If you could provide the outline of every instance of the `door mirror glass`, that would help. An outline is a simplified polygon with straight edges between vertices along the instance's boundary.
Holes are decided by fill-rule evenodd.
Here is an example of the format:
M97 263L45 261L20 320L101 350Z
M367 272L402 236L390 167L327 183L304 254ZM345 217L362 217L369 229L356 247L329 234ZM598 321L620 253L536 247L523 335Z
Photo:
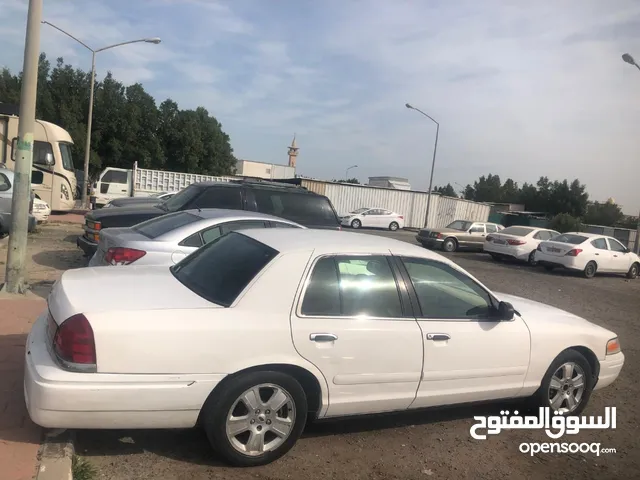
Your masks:
M498 312L500 320L508 321L513 319L515 313L514 308L511 304L507 302L501 301L498 306Z

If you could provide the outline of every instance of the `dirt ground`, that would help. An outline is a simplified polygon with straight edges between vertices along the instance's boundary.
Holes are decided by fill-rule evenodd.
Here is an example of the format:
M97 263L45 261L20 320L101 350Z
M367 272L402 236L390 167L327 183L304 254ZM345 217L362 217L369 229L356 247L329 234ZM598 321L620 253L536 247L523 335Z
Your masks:
M500 264L479 253L459 252L450 256L495 291L523 296L567 310L614 331L619 335L626 358L626 364L619 379L612 386L593 394L585 415L602 415L606 406L617 407L617 428L613 430L588 430L557 441L600 443L602 448L615 448L617 453L597 455L589 453L525 455L518 450L521 442L551 442L544 432L520 430L506 431L483 440L473 440L469 433L475 415L497 415L500 410L517 408L517 404L504 403L431 410L310 425L302 438L288 455L271 465L250 469L232 469L220 464L201 431L77 431L77 453L90 461L98 470L97 478L113 480L138 479L300 479L313 480L322 478L381 479L469 478L474 479L517 478L537 479L566 478L595 479L640 478L639 398L640 392L640 280L630 281L620 276L600 276L590 280L560 272L549 273L523 265L508 263ZM82 267L86 262L75 245L75 236L81 231L78 225L48 225L30 239L29 251L32 261L30 272L36 291L45 296L48 286L67 268ZM413 233L369 232L413 242ZM0 263L5 258L0 246Z

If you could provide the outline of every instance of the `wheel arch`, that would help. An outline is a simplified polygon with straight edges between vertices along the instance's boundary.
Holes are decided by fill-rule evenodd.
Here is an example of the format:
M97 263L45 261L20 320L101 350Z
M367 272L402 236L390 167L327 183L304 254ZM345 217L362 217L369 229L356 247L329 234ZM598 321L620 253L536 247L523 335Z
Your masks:
M596 354L589 348L581 345L575 345L577 346L572 346L565 349L557 355L554 359L563 353L570 350L576 351L584 356L588 362L590 366L592 371L592 375L594 379L594 387L595 385L595 381L598 378L600 369L600 363L598 359Z

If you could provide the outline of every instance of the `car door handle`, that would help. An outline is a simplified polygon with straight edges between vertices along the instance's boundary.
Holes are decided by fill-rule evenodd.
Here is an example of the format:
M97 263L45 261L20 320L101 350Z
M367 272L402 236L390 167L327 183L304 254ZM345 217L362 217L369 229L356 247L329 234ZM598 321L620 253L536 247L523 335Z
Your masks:
M428 333L426 336L427 340L438 341L445 341L451 339L450 335L443 333Z
M596 256L599 256L599 253L595 253Z
M338 339L337 335L329 333L313 333L309 335L309 339L312 341L319 342L329 342L334 341Z
M617 258L619 256L617 255L612 255Z

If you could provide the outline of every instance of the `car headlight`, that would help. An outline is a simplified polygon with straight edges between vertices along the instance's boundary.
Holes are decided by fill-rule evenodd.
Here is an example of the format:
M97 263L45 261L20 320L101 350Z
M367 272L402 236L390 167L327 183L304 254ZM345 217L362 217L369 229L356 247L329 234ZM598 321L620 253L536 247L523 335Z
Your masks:
M618 337L615 337L607 342L606 351L606 355L611 355L616 354L621 352L621 349Z

